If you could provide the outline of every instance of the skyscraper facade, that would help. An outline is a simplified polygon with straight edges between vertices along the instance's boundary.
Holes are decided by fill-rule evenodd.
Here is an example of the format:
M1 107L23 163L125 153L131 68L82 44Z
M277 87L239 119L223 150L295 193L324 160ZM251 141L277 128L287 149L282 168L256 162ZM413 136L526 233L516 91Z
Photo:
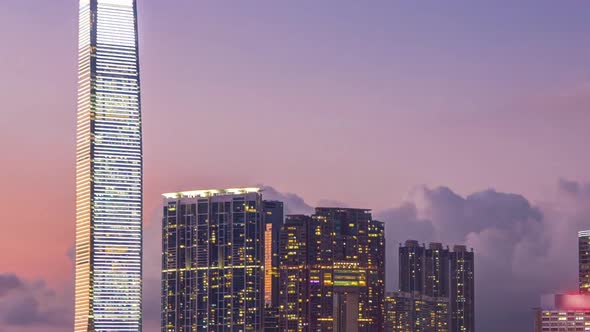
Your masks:
M425 250L424 263L424 272L425 276L424 293L427 296L438 298L443 297L449 297L450 259L449 248L444 248L441 243L430 243L429 247Z
M162 332L173 332L204 331L219 332L262 331L264 318L264 224L262 216L263 207L260 190L256 188L242 188L244 189L204 190L165 194L163 226L162 291Z
M439 324L443 331L462 332L473 332L475 327L475 288L474 251L468 251L466 246L455 245L452 252L439 243L430 243L428 248L413 240L408 240L399 250L399 269L400 273L399 286L401 292L411 294L415 296L424 296L437 299L447 298L449 302L447 324Z
M264 243L264 275L265 323L264 332L279 332L278 319L279 279L279 254L280 232L282 226L284 222L284 206L283 202L277 201L263 201L263 216L265 228Z
M362 209L318 208L312 217L300 216L288 217L281 234L280 269L281 286L279 314L285 331L336 331L340 332L361 331L383 331L383 317L385 270L384 248L385 244L383 223L373 220L370 211Z
M278 302L279 290L278 284L279 280L278 276L279 256L280 231L284 221L284 206L283 202L277 201L263 201L263 215L265 226L265 304L276 307Z
M396 292L392 292L387 294L385 301L385 332L449 332L449 299L442 297L431 297L418 293Z
M425 284L425 276L424 272L425 266L425 248L418 243L418 241L412 240L407 240L404 246L400 246L399 251L399 279L400 291L411 293L415 292L422 293L424 292Z
M578 234L578 245L579 271L579 289L580 293L586 294L590 294L590 231L580 231Z
M449 292L450 262L449 249L443 247L442 243L430 243L428 247L421 245L416 240L407 240L404 246L400 246L399 251L399 283L400 291L410 293L417 292L420 294L433 297L449 297Z
M75 273L75 331L141 331L142 253L142 133L140 95L140 80L138 56L137 11L135 0L79 0L79 54L77 120L76 187L76 250Z
M475 280L474 251L468 251L465 246L455 245L450 255L451 283L450 292L451 318L451 332L473 332L475 329Z
M309 269L309 265L310 259L309 254L308 241L312 240L310 236L312 218L308 216L300 215L292 215L287 217L281 231L279 255L280 260L279 271L280 289L278 306L280 331L289 332L305 332L310 331L310 319L309 292L310 288ZM314 279L313 283L320 283Z

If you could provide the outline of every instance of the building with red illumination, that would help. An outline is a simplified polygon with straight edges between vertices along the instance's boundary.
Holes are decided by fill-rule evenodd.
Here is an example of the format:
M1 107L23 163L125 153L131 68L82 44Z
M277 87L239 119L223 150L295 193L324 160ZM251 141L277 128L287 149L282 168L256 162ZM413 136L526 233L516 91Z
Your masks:
M535 322L535 332L549 332L553 331L568 332L590 331L590 294L549 294L541 297L541 306L536 309Z
M587 231L580 231L578 234L578 238L579 268L579 285L580 293L590 293L590 231L586 230Z

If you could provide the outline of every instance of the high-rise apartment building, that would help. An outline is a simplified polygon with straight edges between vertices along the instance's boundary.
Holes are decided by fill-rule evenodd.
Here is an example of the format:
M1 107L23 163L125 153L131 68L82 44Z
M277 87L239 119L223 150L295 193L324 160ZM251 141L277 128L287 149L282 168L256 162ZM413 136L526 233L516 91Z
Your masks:
M280 234L280 243L279 256L280 260L279 271L280 289L278 306L280 331L287 332L306 332L310 331L310 323L311 319L310 314L311 309L309 303L309 291L311 287L309 276L309 267L310 259L309 246L312 239L310 235L312 219L311 217L302 215L292 215L287 217ZM313 283L320 283L314 279Z
M142 331L141 311L142 275L142 134L136 0L79 0L79 27L76 180L76 249L75 272L75 332Z
M425 253L426 249L417 242L419 241L411 240L407 240L404 246L400 246L399 251L399 279L400 291L412 293L414 292L423 293L425 288L425 276L424 272L425 266Z
M165 194L163 225L162 294L162 332L210 331L215 332L262 331L264 318L264 223L262 215L263 207L260 190L256 188L242 188L244 189L204 190Z
M449 248L444 248L441 243L430 243L429 247L425 250L424 263L424 273L425 277L424 294L428 296L437 298L442 297L449 297L450 259Z
M318 208L313 216L289 216L281 232L280 269L281 288L279 311L282 331L336 331L340 332L383 331L383 310L385 271L384 248L385 244L383 223L373 220L370 211L361 209L326 208Z
M394 292L386 294L385 303L385 332L449 332L449 299L442 297L432 297L420 294L421 293Z
M475 310L474 255L473 251L468 251L465 246L454 246L452 253L440 243L430 243L428 248L412 240L408 240L399 250L400 292L422 295L434 298L449 298L449 321L448 330L454 332L474 332Z
M578 241L579 274L579 289L580 293L586 294L590 293L590 231L580 231L578 234Z
M428 249L414 240L407 240L404 246L400 246L399 251L399 282L400 291L410 293L417 292L421 294L433 297L449 297L449 292L450 262L449 249L443 247L442 243L430 243Z
M450 255L451 285L450 289L451 323L451 332L473 332L475 329L475 306L474 255L474 251L468 251L465 246L455 245Z

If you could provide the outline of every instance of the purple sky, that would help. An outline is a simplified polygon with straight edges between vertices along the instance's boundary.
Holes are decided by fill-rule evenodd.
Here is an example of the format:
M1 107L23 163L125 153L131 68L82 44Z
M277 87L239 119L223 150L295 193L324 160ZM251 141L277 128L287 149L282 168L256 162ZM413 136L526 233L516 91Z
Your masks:
M416 188L446 186L469 204L469 195L489 188L523 195L530 204L543 210L542 226L530 226L541 234L549 233L548 220L578 220L579 206L563 199L564 189L555 189L560 178L587 182L590 157L587 146L590 115L590 1L521 0L376 1L242 1L142 0L139 5L145 155L146 225L158 228L160 193L177 190L262 184L300 195L310 206L327 199L395 214L380 213L392 224L421 221L403 213L406 202L437 202L436 198L416 198ZM74 239L74 163L77 50L77 0L0 0L0 108L4 120L0 122L0 203L5 214L0 220L0 275L16 274L27 287L19 287L33 297L51 289L57 299L70 297L72 266L66 254ZM435 231L390 235L391 244L408 236L480 244L482 255L491 253L485 226L452 235ZM574 275L541 283L522 300L523 313L535 304L534 292L575 281ZM529 243L531 239L502 224L497 228L514 243ZM480 331L511 331L502 325L492 326L488 315ZM21 325L3 326L0 314L0 332L27 331ZM524 327L527 318L515 311L511 320ZM527 258L527 251L514 245L515 260ZM427 223L444 224L446 219L428 215ZM489 311L492 302L481 301L480 311ZM22 247L23 233L33 245ZM568 223L573 228L586 226L577 221ZM0 309L4 301L0 277ZM49 313L41 307L39 321ZM528 212L514 217L529 220ZM504 266L513 278L514 269Z

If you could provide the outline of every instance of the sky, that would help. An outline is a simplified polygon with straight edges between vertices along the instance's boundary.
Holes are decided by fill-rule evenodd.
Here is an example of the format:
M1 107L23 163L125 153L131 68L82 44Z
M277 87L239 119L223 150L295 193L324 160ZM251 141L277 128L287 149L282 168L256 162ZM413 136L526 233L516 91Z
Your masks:
M326 202L372 209L388 226L388 289L394 289L397 244L409 237L425 242L465 243L475 248L478 261L478 331L519 331L530 326L530 308L537 306L539 293L576 289L575 230L590 227L588 176L590 156L587 152L590 117L590 2L582 0L560 1L541 0L355 1L350 0L242 1L139 0L140 48L144 128L146 252L147 278L157 290L157 273L161 193L179 190L260 185L269 186L269 195L284 197L298 212ZM0 325L0 332L31 331L65 332L71 330L72 265L70 257L74 231L74 173L77 58L77 0L1 0L0 5L0 112L0 189ZM157 331L157 294L146 294L146 331ZM498 293L510 297L511 305L499 305Z

